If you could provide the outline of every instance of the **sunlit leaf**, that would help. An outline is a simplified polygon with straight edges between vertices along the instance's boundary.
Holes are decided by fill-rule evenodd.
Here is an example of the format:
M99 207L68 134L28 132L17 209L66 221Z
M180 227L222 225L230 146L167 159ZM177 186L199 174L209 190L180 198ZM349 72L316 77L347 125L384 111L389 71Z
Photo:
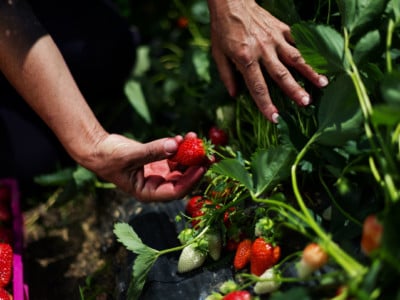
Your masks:
M78 166L76 170L73 173L73 178L77 186L83 186L85 183L94 181L96 179L96 175L92 172L85 168L80 166Z
M149 111L140 83L133 79L130 79L125 85L124 90L129 102L132 106L137 112L147 123L151 123L151 117Z
M192 58L194 67L195 67L196 72L199 77L200 78L206 82L210 82L211 79L209 70L210 62L209 57L207 52L200 50L202 49L197 49L193 52L193 56Z
M319 136L317 140L320 144L336 146L342 145L349 140L358 137L362 130L361 126L362 122L362 114L359 105L355 89L350 78L346 75L342 75L329 85L325 90L321 100L318 112L318 118L319 124L317 132Z
M140 46L142 47L138 47L137 52L136 50L137 56L135 66L133 73L136 76L141 76L145 74L149 69L151 65L151 61L149 56L150 48L147 46Z
M223 175L237 180L247 188L248 190L253 191L253 183L251 177L249 173L241 162L235 159L226 159L212 165L211 170L217 174Z
M135 300L139 299L140 296L147 278L147 275L153 266L158 257L158 255L154 253L149 252L145 252L137 256L134 262L132 278L128 290L128 295L127 299Z
M323 25L319 25L308 23L299 23L292 26L292 34L296 42L296 46L300 51L307 63L311 65L315 70L321 73L336 73L345 70L346 68L344 57L344 41L342 35L330 26Z
M69 181L73 178L73 174L74 170L73 168L65 168L54 173L48 174L39 175L35 177L34 178L35 183L37 183L44 186L57 186L66 184Z
M137 234L134 230L129 224L125 223L117 223L114 225L114 229L113 231L116 236L118 241L124 245L127 249L133 252L138 254L150 252L154 252L157 251L145 245Z

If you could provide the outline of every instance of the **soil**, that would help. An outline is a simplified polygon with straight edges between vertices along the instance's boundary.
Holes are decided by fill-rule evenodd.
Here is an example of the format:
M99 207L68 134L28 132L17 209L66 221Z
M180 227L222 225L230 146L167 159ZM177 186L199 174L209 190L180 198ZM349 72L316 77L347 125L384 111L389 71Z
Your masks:
M101 300L110 299L115 299L116 284L115 267L118 258L127 254L122 249L121 245L114 240L113 225L116 220L124 220L127 211L125 206L128 202L132 205L132 199L117 190L106 190L99 192L86 194L60 203L56 193L46 201L24 211L25 233L24 266L25 280L29 288L30 300L97 299Z

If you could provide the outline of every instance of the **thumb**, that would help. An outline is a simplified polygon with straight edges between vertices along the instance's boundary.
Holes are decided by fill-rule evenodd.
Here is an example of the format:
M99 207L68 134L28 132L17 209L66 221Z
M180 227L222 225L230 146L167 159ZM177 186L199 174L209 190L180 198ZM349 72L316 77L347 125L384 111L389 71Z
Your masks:
M149 142L144 144L145 150L145 163L148 163L161 160L166 159L174 155L177 150L179 145L177 139L178 138L162 138L164 139L160 139Z

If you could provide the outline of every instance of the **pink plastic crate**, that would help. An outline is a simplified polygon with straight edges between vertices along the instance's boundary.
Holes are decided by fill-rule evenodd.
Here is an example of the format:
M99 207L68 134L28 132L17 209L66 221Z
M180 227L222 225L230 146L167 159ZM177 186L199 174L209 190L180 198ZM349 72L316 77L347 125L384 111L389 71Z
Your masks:
M4 185L8 186L11 192L11 208L12 212L13 241L14 241L13 246L14 253L13 262L13 278L12 282L13 286L13 300L29 300L29 296L28 285L24 281L24 271L22 255L23 251L23 219L20 206L20 195L17 181L14 179L0 179L0 185Z

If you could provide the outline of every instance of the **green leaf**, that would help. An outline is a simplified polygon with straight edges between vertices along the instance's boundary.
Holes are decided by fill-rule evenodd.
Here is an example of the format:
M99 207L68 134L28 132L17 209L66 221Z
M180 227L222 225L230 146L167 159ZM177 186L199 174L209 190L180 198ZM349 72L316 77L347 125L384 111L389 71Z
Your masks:
M377 105L375 106L374 106L371 118L373 122L377 125L382 125L393 126L397 125L400 121L400 106L390 105Z
M396 105L400 105L400 72L395 71L389 74L385 74L380 87L381 92L382 96L387 103Z
M143 119L149 124L152 122L151 117L149 111L140 83L133 79L131 79L126 82L124 89L125 94L127 97L129 101L132 106Z
M399 251L400 247L400 240L398 237L398 230L400 227L400 220L399 216L400 210L400 202L396 202L386 209L385 212L386 212L382 219L383 223L383 229L384 227L382 238L382 250L386 258L386 259L390 260L393 265L400 271L400 263L399 261L400 255Z
M245 186L248 190L253 191L253 183L251 177L249 173L244 166L243 163L238 160L234 159L225 159L221 161L212 165L211 170L212 172L232 178L238 181Z
M210 62L209 58L208 53L197 47L193 53L192 59L197 75L203 80L208 83L211 79L209 70Z
M137 54L136 62L135 67L133 72L134 76L142 76L149 70L151 65L151 61L149 56L150 48L147 46L140 46L142 47L138 47L136 52Z
M355 47L353 54L353 57L354 61L357 65L367 60L371 57L373 52L377 50L381 43L381 36L379 31L378 30L374 30L374 31L369 32L359 40Z
M85 168L81 166L78 166L76 170L73 173L73 178L77 186L80 187L84 185L86 184L84 183L93 182L95 179L96 181L96 175L92 172Z
M147 275L153 266L158 257L158 253L144 252L137 256L134 262L133 268L133 272L127 295L127 299L133 300L137 300L140 296L147 278Z
M400 0L391 0L390 2L390 6L392 7L395 18L395 22L397 23L400 22Z
M383 13L389 0L339 0L337 1L342 19L342 23L343 27L347 28L351 36L352 35L359 34L360 32L365 31L367 26L376 22L380 23L378 19Z
M271 295L270 300L280 300L295 299L309 300L313 299L308 295L308 290L304 287L296 287L283 291L279 291L275 292Z
M149 247L143 243L141 239L130 225L126 223L116 223L114 226L114 233L117 237L117 240L123 244L127 249L137 254L150 253L158 253L158 251Z
M73 177L74 168L66 168L50 174L45 174L37 176L34 177L34 182L44 186L58 186L63 185L70 181Z
M345 73L330 84L325 90L320 103L317 118L318 116L319 125L316 133L318 136L317 141L320 143L325 145L338 146L345 144L348 140L358 137L362 131L361 125L363 119L355 89L350 78Z
M344 57L344 41L339 32L326 25L318 25L310 23L298 23L292 26L292 34L296 42L296 45L306 61L318 72L323 73L336 73L347 69Z
M251 163L251 167L253 172L254 178L255 193L259 195L264 192L273 188L280 182L289 177L291 166L294 160L294 152L292 148L285 146L279 146L263 150L258 150L253 156Z
M263 1L262 6L269 12L280 20L290 25L296 23L300 21L300 17L297 12L295 4L293 0L288 0L284 1L280 0L265 0L267 1Z

